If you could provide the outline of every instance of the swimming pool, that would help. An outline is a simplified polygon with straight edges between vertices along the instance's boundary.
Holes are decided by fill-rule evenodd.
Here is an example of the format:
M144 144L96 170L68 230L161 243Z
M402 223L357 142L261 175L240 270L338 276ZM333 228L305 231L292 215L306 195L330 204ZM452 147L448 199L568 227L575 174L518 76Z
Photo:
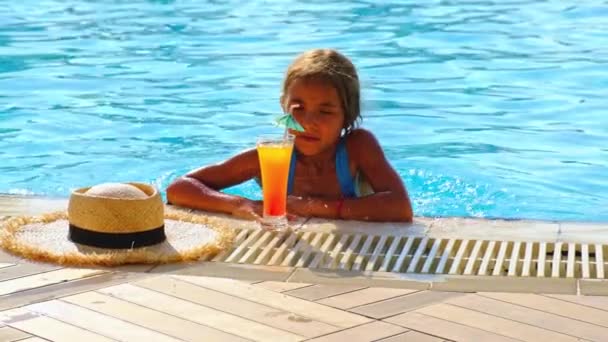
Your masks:
M528 218L559 220L608 221L608 4L602 0L590 0L575 6L558 0L444 1L316 1L312 2L282 1L43 1L25 0L3 4L0 14L0 193L67 196L71 188L108 181L149 181L163 188L175 177L195 167L220 160L244 148L251 147L257 135L277 129L270 124L279 112L278 97L283 70L297 53L312 47L335 47L350 56L358 67L363 87L364 126L374 131L409 189L417 215ZM229 191L259 197L259 189L251 182Z

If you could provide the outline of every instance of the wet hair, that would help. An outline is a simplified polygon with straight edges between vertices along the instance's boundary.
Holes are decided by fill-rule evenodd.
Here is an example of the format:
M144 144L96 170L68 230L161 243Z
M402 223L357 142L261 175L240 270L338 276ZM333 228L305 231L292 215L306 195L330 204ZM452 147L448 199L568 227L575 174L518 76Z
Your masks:
M281 100L283 107L287 106L285 102L288 89L295 80L302 79L310 79L319 80L330 83L336 90L340 98L343 111L345 115L344 126L345 134L350 133L357 125L361 119L360 106L360 89L359 80L355 66L347 57L333 49L314 49L305 52L298 56L287 69L283 83Z

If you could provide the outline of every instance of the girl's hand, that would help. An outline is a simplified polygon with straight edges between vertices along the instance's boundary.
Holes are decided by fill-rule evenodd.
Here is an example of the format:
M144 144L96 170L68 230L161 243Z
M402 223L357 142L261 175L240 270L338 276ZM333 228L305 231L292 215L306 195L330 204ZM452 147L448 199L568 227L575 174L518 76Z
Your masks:
M255 201L247 199L243 199L239 205L232 211L232 215L238 218L250 220L261 221L261 217L263 212L263 201Z

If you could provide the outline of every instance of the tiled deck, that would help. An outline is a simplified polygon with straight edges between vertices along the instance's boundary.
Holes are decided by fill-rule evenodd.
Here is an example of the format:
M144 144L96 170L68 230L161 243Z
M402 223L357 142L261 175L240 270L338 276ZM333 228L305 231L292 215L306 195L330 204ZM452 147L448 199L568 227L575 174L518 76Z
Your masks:
M393 279L383 282L391 287L378 287L383 280L372 282L356 277L341 276L335 272L324 274L300 268L236 265L201 262L187 265L141 266L89 269L63 268L48 264L35 264L0 252L0 341L142 341L245 341L414 341L537 341L545 339L560 341L608 341L608 297L544 294L485 292L468 293L438 291ZM6 199L3 206L5 215L26 212L34 213L63 207L63 202L46 203L42 200L34 205L22 202L10 208ZM436 234L458 234L457 229L444 226ZM536 234L544 229L559 235L560 230L550 225L529 233ZM508 234L508 226L497 234ZM593 235L602 227L593 226ZM488 234L479 228L478 234Z

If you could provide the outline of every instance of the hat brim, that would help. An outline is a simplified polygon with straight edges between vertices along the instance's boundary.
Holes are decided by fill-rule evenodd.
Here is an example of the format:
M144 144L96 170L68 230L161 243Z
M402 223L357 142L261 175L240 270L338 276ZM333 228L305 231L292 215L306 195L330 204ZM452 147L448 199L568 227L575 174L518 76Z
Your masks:
M4 229L0 229L0 245L8 251L31 260L57 263L62 265L75 266L113 266L142 263L149 264L179 262L198 260L203 256L216 254L230 244L233 236L232 230L222 226L217 222L213 222L206 217L182 213L165 213L165 232L167 239L162 243L152 246L130 249L107 249L88 246L75 243L68 239L69 227L67 213L63 212L58 212L36 217L18 217L12 218L2 223Z

